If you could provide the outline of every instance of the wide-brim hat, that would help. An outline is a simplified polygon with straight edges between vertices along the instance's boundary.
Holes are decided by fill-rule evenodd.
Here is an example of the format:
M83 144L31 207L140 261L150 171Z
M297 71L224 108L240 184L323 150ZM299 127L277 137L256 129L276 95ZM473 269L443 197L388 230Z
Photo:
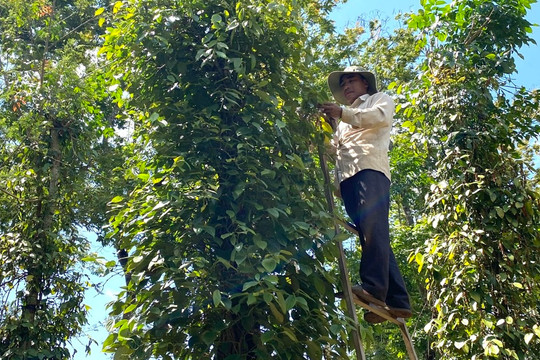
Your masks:
M342 104L346 105L350 105L344 95L340 85L341 79L342 76L348 74L359 74L366 80L368 84L368 88L367 90L368 94L372 95L378 92L377 88L376 77L374 73L370 71L361 68L357 66L350 66L341 71L335 71L329 74L328 79L328 85L336 101Z

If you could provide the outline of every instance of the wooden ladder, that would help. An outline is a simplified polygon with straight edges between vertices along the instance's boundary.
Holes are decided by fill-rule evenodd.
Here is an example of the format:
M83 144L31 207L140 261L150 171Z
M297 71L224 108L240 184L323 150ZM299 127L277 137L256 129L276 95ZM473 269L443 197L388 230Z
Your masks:
M354 304L355 304L382 317L386 320L398 326L402 335L408 355L410 360L418 360L414 347L413 342L405 322L404 318L397 318L391 315L388 310L375 304L369 303L361 299L352 293L352 289L344 290L344 293L350 291ZM358 236L358 230L352 225L337 219L337 223ZM345 256L341 242L339 242L338 247L339 251L340 263L345 261ZM347 269L340 266L340 275L343 286L344 277L348 277ZM347 282L351 283L348 279ZM348 302L346 306L349 306Z
M343 290L343 295L346 303L348 316L353 320L354 326L352 333L353 341L356 352L356 360L366 360L366 358L358 327L358 319L356 311L356 305L374 313L397 325L400 329L410 360L418 360L413 344L412 339L409 333L404 319L394 317L385 309L379 306L365 302L353 294L345 257L343 246L341 240L337 244L339 252L339 259L340 278ZM331 189L331 183L324 150L319 142L318 152L321 169L323 173L325 185L325 194L329 212L334 215L335 205ZM336 235L340 233L340 225L358 236L358 231L352 226L345 222L339 221L335 221L335 228ZM318 120L320 128L320 121Z

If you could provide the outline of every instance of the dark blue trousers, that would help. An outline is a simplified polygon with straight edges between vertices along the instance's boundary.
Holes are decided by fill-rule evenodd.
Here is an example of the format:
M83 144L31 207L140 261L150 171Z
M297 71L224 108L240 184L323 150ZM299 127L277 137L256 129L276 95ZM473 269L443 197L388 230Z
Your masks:
M410 309L410 302L403 278L400 272L390 245L389 228L389 198L390 180L381 172L367 169L357 173L352 177L340 182L341 195L347 212L359 231L362 249L360 269L360 276L363 288L378 299L385 301L388 306Z

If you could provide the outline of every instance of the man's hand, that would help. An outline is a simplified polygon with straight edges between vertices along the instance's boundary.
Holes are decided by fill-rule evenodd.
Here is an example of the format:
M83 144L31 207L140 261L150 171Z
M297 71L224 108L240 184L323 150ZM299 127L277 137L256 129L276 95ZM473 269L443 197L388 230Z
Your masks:
M337 119L341 117L342 113L342 108L338 105L334 103L327 102L327 103L320 104L318 107L320 111L324 113L329 117L333 119Z

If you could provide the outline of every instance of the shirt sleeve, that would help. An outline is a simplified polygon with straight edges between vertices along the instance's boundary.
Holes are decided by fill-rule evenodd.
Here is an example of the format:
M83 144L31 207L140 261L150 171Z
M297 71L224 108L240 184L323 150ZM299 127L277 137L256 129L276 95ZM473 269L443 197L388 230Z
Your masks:
M367 107L355 108L345 107L342 111L341 120L351 125L362 128L374 128L390 126L392 125L392 121L395 109L395 105L393 99L385 93L378 93L371 96L367 101L368 102Z

